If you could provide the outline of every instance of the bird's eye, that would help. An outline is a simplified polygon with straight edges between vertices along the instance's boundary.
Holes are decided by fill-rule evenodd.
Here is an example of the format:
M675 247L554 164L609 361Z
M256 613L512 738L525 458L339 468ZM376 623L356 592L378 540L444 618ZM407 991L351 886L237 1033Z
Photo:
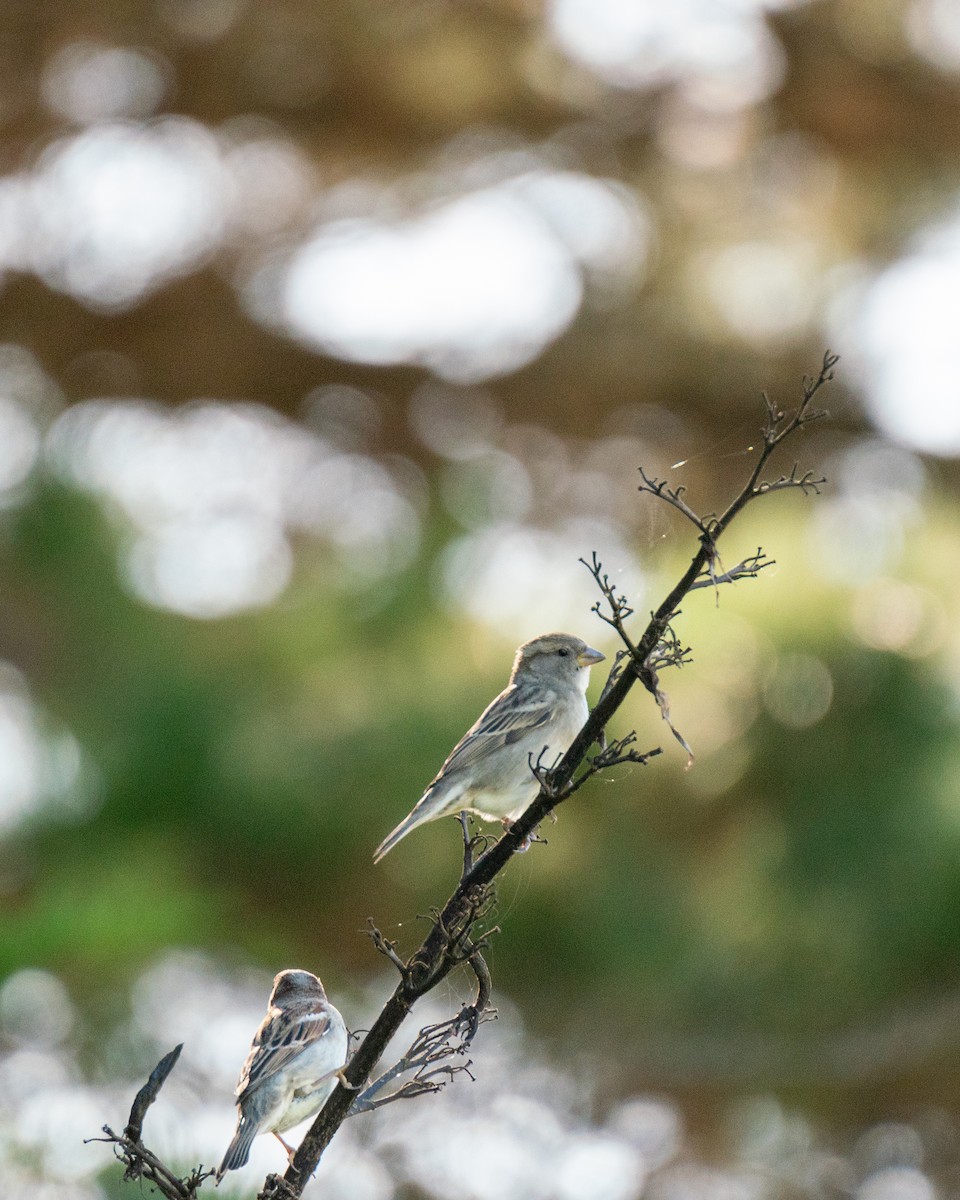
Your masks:
M560 657L567 657L569 654L569 650L565 648L560 648L557 652Z

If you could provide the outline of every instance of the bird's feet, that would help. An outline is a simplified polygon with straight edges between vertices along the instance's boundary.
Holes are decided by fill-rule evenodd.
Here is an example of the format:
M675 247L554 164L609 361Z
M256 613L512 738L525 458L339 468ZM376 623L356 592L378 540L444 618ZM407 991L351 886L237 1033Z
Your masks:
M273 1131L273 1135L280 1143L286 1152L289 1164L292 1164L296 1152L295 1148L291 1147L276 1131Z
M540 837L535 829L528 834L517 848L517 853L524 853L529 849L532 844L537 843L547 845L547 839ZM515 822L509 818L505 817L502 820L502 825L505 832L509 832L514 827Z

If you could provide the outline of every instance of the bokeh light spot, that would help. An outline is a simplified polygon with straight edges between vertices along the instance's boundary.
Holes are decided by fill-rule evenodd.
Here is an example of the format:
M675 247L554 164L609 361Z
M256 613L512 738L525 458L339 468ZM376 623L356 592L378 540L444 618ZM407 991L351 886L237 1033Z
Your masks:
M0 492L13 490L22 484L30 473L36 461L40 445L40 434L36 424L29 413L13 399L0 393Z
M710 253L703 266L709 296L714 306L731 330L746 341L760 344L791 339L803 332L813 313L815 280L811 245L746 242Z
M217 41L226 35L247 6L250 0L156 0L157 11L175 33L185 41L203 43Z
M666 6L651 0L552 0L548 14L553 35L565 52L617 86L642 89L679 81L718 108L734 109L751 104L768 95L781 77L782 65L778 47L763 20L763 9L777 6L767 0L744 0L735 4L717 4L702 0L678 0Z
M63 983L54 975L46 971L31 968L18 971L8 977L0 988L0 1027L5 1035L21 1045L43 1048L53 1047L65 1041L72 1030L75 1018L73 1005Z
M201 124L184 119L168 118L143 126L114 123L96 124L47 148L33 173L0 180L0 253L7 249L7 265L35 271L49 286L71 294L90 305L111 309L130 305L167 278L190 269L217 246L223 234L223 179L216 140Z
M533 498L530 478L524 466L518 459L501 451L495 451L487 455L448 465L441 478L441 492L446 508L465 527L474 529L502 521L521 521L531 508Z
M154 54L135 48L110 46L87 40L68 43L56 52L47 64L43 75L42 88L45 101L54 112L70 121L82 124L122 117L144 117L157 110L167 91L170 67Z
M919 238L915 250L879 274L866 288L856 284L859 299L838 330L856 353L856 364L863 379L868 409L881 430L902 444L929 453L947 456L960 454L960 340L957 336L955 316L960 300L960 217L956 216Z
M282 593L292 574L292 554L280 528L275 523L247 514L234 516L227 514L176 522L137 540L127 555L126 565L134 592L152 604L198 618L215 618L271 603Z
M936 652L944 645L948 629L947 615L940 600L927 590L891 578L878 578L854 594L852 610L852 623L855 632L862 642L874 649L901 653L911 657L917 657Z
M468 381L515 370L532 359L569 324L580 303L582 283L569 255L537 215L501 189L489 189L452 200L419 217L390 224L360 219L336 222L322 229L294 255L282 287L282 314L291 331L312 345L350 360L382 364L406 362L425 364L448 378Z
M764 698L768 712L781 724L792 729L806 729L820 721L827 713L832 702L834 690L832 677L826 665L817 657L807 654L790 654L780 657L772 678L765 687Z
M912 46L929 61L942 69L950 71L960 71L960 7L952 0L913 0L906 14L905 28Z
M133 526L134 538L124 560L126 579L134 592L149 603L197 618L221 617L274 602L286 586L294 569L290 533L303 530L327 542L336 550L340 582L381 578L407 567L419 546L419 516L399 483L402 461L394 472L368 455L343 453L317 434L258 405L203 402L172 411L144 402L102 400L73 405L51 428L44 448L54 470L117 505Z
M935 1200L936 1190L929 1179L920 1171L912 1167L898 1166L879 1170L863 1181L856 1193L856 1200Z
M502 414L488 393L476 388L456 388L442 383L430 382L417 388L410 401L409 419L412 430L421 442L439 455L456 460L463 460L491 451L503 425Z
M596 598L594 581L578 559L596 550L609 569L614 585L628 596L631 604L640 605L643 590L642 577L632 555L611 526L601 521L570 521L553 530L511 523L489 525L450 544L442 559L443 583L448 596L474 620L504 634L509 630L518 640L533 637L545 629L562 628L579 629Z

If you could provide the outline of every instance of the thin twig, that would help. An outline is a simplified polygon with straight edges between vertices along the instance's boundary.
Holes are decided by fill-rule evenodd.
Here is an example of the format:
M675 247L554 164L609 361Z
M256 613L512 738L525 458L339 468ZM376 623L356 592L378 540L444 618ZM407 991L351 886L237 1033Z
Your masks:
M707 587L716 587L723 584L736 582L741 579L756 578L761 571L776 564L775 560L769 559L763 554L762 549L758 547L756 554L749 557L726 572L718 575L705 572L689 588L690 592Z
M372 917L368 917L368 929L361 931L371 939L376 950L387 958L397 969L400 973L401 977L405 977L407 972L407 966L396 952L397 943L387 939L376 925Z
M626 735L609 743L590 759L586 770L576 777L568 787L568 797L580 789L587 780L600 773L609 769L626 763L646 765L650 759L663 753L660 747L655 747L647 751L641 752L633 748L637 736L634 730Z
M132 1104L127 1124L123 1135L133 1141L139 1141L142 1133L143 1122L149 1108L157 1098L161 1088L176 1064L183 1048L183 1043L179 1043L175 1048L162 1057L151 1073L146 1083L138 1092Z
M445 1021L421 1029L408 1050L394 1065L383 1072L355 1099L349 1115L370 1111L396 1101L440 1090L459 1073L465 1073L472 1079L470 1061L454 1063L447 1060L465 1055L481 1024L496 1018L496 1011L490 1007L491 981L489 971L479 948L474 947L466 959L477 980L477 993L473 1003L463 1006L460 1013ZM411 1078L392 1090L388 1090L403 1076L413 1074Z
M609 609L609 616L603 609L599 601L593 605L591 611L607 624L615 629L628 651L632 654L636 649L625 627L625 621L635 613L625 595L617 592L605 572L595 550L589 562L583 558L578 559L591 573L603 595Z
M667 486L667 481L648 476L643 467L639 467L639 472L643 481L639 489L642 492L647 492L664 501L682 513L704 535L707 531L707 518L702 517L692 510L682 498L686 488L682 486L672 489Z
M194 1200L204 1181L215 1173L198 1167L184 1177L178 1176L142 1143L142 1128L147 1111L157 1098L160 1090L176 1064L182 1049L182 1042L163 1057L151 1073L146 1083L138 1092L132 1104L127 1124L122 1134L117 1134L107 1125L103 1126L104 1137L87 1140L107 1142L112 1145L116 1157L124 1166L124 1180L144 1179L151 1183L169 1200Z

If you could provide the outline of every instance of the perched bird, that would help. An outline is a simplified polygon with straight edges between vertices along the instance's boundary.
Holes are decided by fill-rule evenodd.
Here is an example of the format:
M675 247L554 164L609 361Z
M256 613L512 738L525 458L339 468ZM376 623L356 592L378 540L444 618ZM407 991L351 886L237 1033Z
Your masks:
M605 657L572 634L552 633L535 638L518 648L508 684L457 744L430 785L408 816L388 836L375 851L374 862L378 861L417 825L466 810L490 821L503 819L506 826L517 818L536 797L540 787L531 770L531 756L535 763L542 754L547 766L568 749L586 721L589 712L585 695L591 666Z
M239 1116L236 1131L217 1173L218 1181L227 1171L244 1166L254 1137L261 1133L273 1133L292 1157L293 1151L279 1134L319 1112L334 1088L347 1058L348 1035L341 1014L328 1002L321 980L306 970L282 970L274 979L266 1016L254 1036L251 1049L243 1065L236 1089Z

